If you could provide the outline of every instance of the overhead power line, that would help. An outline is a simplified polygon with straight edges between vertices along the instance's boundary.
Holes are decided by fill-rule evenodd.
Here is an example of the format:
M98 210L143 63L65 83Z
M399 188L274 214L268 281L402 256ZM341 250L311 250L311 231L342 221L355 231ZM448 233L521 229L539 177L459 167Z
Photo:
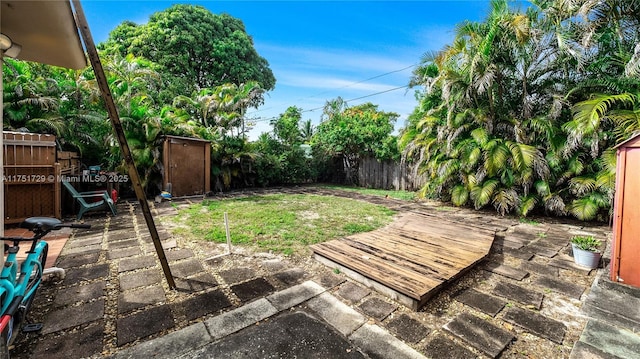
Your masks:
M391 71L381 74L362 80L356 81L334 89L328 90L312 95L297 99L296 101L301 101L307 99L313 98L320 95L353 86L362 83L375 79L389 75L395 73L401 72L414 67L419 64L413 64L397 70ZM257 110L247 114L247 115L251 115L270 109L270 108ZM362 98L378 94L395 90L396 89L390 89L392 90L383 91L379 93L368 95ZM306 110L301 112L307 112L317 110L317 109ZM353 99L350 101L356 100L361 98Z
M299 99L299 100L303 100L308 98L312 98L317 96L337 90L343 89L346 88L375 79L389 75L394 73L401 72L414 67L418 65L419 64L413 64L411 65L398 70L391 71L378 75L362 80L354 82L348 84L331 90L327 90L307 97Z
M346 103L350 103L349 102L358 100L374 96L381 94L390 92L401 89L410 87L410 85L406 85L398 87L397 87L370 94L351 99L343 101ZM319 107L317 107L312 109L300 111L303 112L311 112L319 109L323 109L325 107L323 106Z

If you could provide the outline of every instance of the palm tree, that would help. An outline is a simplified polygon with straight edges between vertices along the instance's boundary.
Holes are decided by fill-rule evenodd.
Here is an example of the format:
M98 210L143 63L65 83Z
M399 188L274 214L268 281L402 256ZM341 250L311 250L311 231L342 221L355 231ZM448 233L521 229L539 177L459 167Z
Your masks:
M301 126L300 130L303 141L305 144L309 144L314 133L314 127L312 124L311 120L308 119L301 124Z

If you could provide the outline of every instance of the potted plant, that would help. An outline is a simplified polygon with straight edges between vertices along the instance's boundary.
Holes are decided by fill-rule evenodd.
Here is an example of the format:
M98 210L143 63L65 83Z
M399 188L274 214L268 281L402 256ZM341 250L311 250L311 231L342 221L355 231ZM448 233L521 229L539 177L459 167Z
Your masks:
M572 236L571 242L574 260L576 264L592 269L597 268L599 265L601 257L601 253L598 251L601 244L601 241L591 236Z

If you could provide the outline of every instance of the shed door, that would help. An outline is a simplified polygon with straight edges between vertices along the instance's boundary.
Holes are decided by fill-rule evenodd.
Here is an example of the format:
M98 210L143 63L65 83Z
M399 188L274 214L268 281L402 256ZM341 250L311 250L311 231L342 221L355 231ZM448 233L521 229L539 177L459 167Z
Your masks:
M205 191L205 158L202 143L182 140L172 138L170 141L169 155L169 181L171 184L171 194L176 197L203 194Z
M628 148L626 154L626 159L624 191L624 198L622 202L622 227L620 245L619 279L622 279L624 284L640 286L640 148Z

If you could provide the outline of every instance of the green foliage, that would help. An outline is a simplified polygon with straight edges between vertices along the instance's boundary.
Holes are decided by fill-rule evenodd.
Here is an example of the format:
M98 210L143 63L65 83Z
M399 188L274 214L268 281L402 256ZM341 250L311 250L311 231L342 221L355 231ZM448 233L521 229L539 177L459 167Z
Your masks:
M452 201L456 206L471 203L478 209L492 204L499 214L515 212L523 216L538 212L559 215L569 214L583 220L606 220L611 211L615 178L615 159L610 150L614 145L640 129L640 80L637 69L637 45L640 40L640 2L615 0L587 2L580 6L563 0L535 1L524 12L511 7L507 0L493 0L485 21L477 22L466 21L457 26L455 39L438 53L425 55L410 84L422 86L418 104L399 140L404 161L416 164L429 181L421 191L426 197Z
M156 63L165 83L159 97L165 101L173 99L176 94L190 94L200 89L211 88L227 83L238 85L252 81L257 81L261 88L269 90L275 87L275 79L266 59L258 55L242 21L226 14L216 15L201 6L189 5L173 5L167 9L153 14L145 25L137 25L131 22L124 22L111 32L106 42L100 45L100 49L107 53L118 53L122 56L129 54L143 57Z
M272 120L273 134L267 134L263 133L255 144L256 151L261 154L256 160L257 184L262 186L311 182L315 177L315 171L313 167L313 157L308 154L303 143L304 139L302 135L301 124L301 109L294 107L289 107L283 114Z
M325 162L331 161L335 156L343 159L348 184L357 182L357 171L359 164L359 159L369 155L380 160L398 158L397 140L391 136L393 126L399 115L395 113L379 111L376 104L368 103L348 108L341 98L326 103L323 117L324 121L319 124L312 139L312 144Z
M591 236L576 235L571 238L571 243L575 245L579 248L583 250L590 251L594 252L598 250L599 246L601 245L601 241Z

